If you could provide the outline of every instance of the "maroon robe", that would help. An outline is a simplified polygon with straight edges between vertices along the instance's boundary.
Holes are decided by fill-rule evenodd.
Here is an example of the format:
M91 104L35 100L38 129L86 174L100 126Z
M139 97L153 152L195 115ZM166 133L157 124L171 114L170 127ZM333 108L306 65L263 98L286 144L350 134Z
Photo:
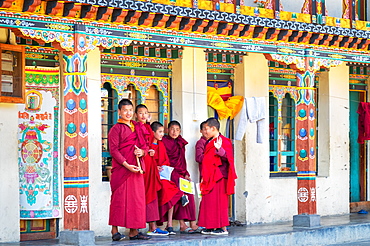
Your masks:
M229 225L228 212L228 196L234 194L236 174L234 164L232 144L230 140L221 135L218 137L222 138L222 146L218 151L214 146L215 139L209 141L205 148L204 154L202 175L203 173L203 178L200 187L202 194L202 198L199 211L198 225L208 229L219 228Z
M207 140L203 135L197 142L195 146L195 159L199 166L199 179L201 182L202 178L202 163L204 156L204 151Z
M109 221L109 225L137 229L146 227L145 213L146 213L144 180L143 175L139 173L133 173L121 164L125 161L131 165L137 165L137 160L134 154L135 145L147 153L148 148L146 140L145 140L147 132L140 123L132 121L135 130L133 132L128 124L120 123L113 126L110 131L108 137L110 153L112 157L112 172L110 184L112 193L111 198ZM145 171L145 165L141 158L139 158L142 167Z
M170 162L170 166L174 168L174 169L171 175L171 179L179 188L179 177L184 178L188 175L190 176L187 170L187 165L185 157L185 146L189 143L184 139L183 139L181 135L175 139L174 139L169 136L165 135L162 140L166 148L167 154L169 158ZM196 213L195 206L194 195L190 194L186 194L188 197L189 203L183 207L180 199L174 207L173 219L177 220L196 221Z

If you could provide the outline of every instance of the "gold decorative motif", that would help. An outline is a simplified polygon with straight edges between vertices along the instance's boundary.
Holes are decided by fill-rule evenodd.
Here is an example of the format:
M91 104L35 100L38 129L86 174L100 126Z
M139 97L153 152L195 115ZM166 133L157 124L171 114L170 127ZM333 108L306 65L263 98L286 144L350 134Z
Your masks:
M329 54L331 55L327 55L332 58L340 59L347 58L345 56L336 54Z
M122 65L122 66L131 67L145 67L146 65L145 63L133 62L125 61L120 62L118 63Z
M291 54L293 54L297 52L293 50L288 48L279 48L278 51L279 52Z
M47 58L47 57L46 55L31 53L26 53L25 56L27 58L42 59Z
M137 33L129 32L131 33L126 33L127 35L128 36L132 38L141 39L148 39L148 41L151 37L149 35L141 33Z
M50 29L57 30L62 30L71 31L73 30L72 26L61 24L56 24L52 23L54 24L48 24L44 26Z
M289 79L296 79L296 75L291 75L283 74L279 76L282 78Z
M212 45L216 47L227 48L231 48L234 47L230 44L226 43L212 43Z
M207 69L207 72L212 73L224 73L224 70L222 69Z

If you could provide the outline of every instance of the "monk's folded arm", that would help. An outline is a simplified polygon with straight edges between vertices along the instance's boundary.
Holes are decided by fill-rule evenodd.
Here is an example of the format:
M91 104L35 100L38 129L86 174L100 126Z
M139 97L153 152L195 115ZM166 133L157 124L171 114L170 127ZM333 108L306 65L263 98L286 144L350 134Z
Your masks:
M121 154L119 150L120 140L120 135L118 131L117 132L118 128L112 128L108 135L109 143L109 148L111 156L119 163L122 163L126 161L126 158Z
M224 148L222 146L217 152L217 148L216 150L216 154L221 157L226 157L226 152Z

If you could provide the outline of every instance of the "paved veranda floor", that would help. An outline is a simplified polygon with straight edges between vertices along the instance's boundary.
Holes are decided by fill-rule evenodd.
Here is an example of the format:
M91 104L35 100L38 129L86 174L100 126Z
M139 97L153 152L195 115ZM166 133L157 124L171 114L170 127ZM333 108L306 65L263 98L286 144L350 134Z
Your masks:
M163 237L155 237L147 241L131 241L127 239L117 242L112 242L110 237L96 237L96 245L158 245L162 246L175 245L203 245L207 244L216 245L266 245L266 238L272 236L279 237L278 243L276 245L335 245L335 238L333 242L333 236L332 232L340 228L355 228L364 227L367 231L370 227L370 214L360 214L354 213L352 214L321 217L321 226L317 228L293 228L292 221L263 224L238 226L231 226L229 229L229 235L217 236L209 235L193 234L189 235L177 233L177 235ZM29 241L16 243L4 243L0 245L14 246L37 245L62 245L57 238L50 240ZM358 231L350 232L351 238L336 236L338 239L338 244L346 242L353 242L358 241L353 233L363 233ZM358 240L370 240L370 233L366 235L359 235ZM286 240L285 237L292 235L296 233L302 233L297 238ZM305 243L305 239L311 237L317 238L317 242ZM326 235L331 237L329 241L326 240ZM312 235L316 232L320 233L316 235ZM260 238L262 244L258 244ZM302 244L299 243L301 238Z

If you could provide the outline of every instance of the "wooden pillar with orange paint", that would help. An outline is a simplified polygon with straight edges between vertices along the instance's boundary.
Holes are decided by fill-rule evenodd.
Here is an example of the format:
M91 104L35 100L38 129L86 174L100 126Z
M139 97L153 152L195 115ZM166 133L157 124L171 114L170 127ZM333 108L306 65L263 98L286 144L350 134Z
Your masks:
M64 161L64 231L61 231L60 239L62 243L72 243L79 244L83 241L88 244L94 244L94 232L90 231L89 198L89 170L88 147L88 136L87 77L87 55L84 48L86 44L86 37L76 32L74 38L74 48L73 52L64 52L61 57L62 65L63 96L64 126L63 130L64 138L64 154L62 157Z
M297 88L299 92L299 100L297 104L296 117L296 133L297 137L296 142L297 158L296 156L297 171L297 183L298 181L297 190L298 214L293 217L293 226L311 227L320 226L320 216L315 213L317 213L316 206L316 130L315 89L314 87L315 75L314 71L307 70L303 73L297 73Z

